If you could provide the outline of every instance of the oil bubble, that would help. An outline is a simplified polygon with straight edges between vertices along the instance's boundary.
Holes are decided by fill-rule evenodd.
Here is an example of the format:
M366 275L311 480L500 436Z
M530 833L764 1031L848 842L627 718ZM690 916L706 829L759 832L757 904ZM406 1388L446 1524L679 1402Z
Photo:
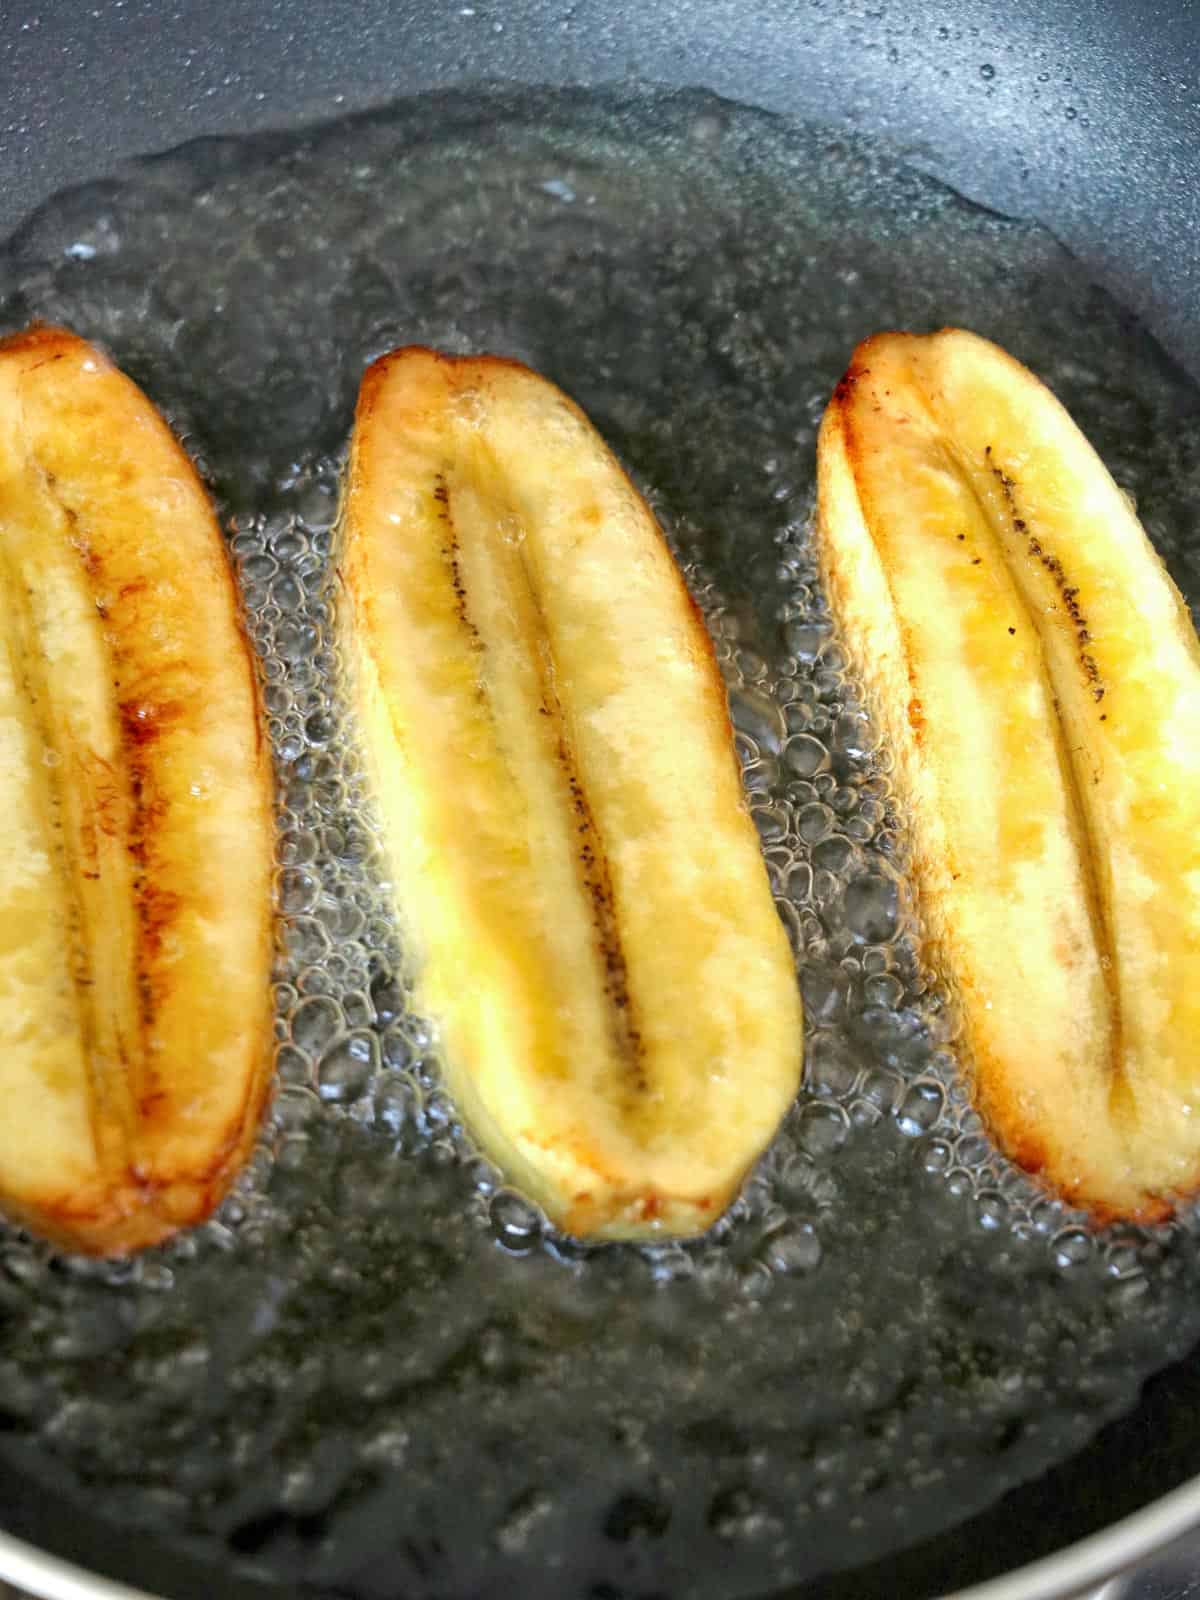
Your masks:
M537 1208L523 1196L511 1189L501 1188L492 1196L489 1209L492 1230L498 1242L511 1252L522 1253L532 1249L538 1241L542 1227L542 1217Z
M358 1099L366 1090L377 1064L378 1046L375 1036L364 1029L347 1035L330 1046L322 1056L318 1070L318 1084L321 1098L328 1101L348 1102Z

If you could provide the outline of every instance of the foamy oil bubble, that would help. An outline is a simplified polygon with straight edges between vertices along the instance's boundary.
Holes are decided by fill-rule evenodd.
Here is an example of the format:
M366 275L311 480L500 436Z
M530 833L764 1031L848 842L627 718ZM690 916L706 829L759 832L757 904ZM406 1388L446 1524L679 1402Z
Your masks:
M682 1573L696 1598L777 1587L913 1542L1072 1452L1198 1331L1200 1222L1190 1209L1169 1227L1098 1232L1002 1162L981 1135L956 1053L953 1011L920 960L903 825L860 687L824 603L808 533L815 434L824 402L858 338L880 326L964 322L996 335L1049 377L1116 464L1185 589L1200 591L1190 512L1200 492L1194 394L1043 233L980 214L873 148L696 96L574 95L429 100L311 135L206 143L52 204L0 258L0 303L9 322L55 317L103 340L176 421L220 497L261 673L277 775L277 1091L256 1148L214 1221L128 1263L72 1263L12 1229L0 1238L0 1415L9 1434L80 1483L101 1477L114 1518L293 1587L301 1581L352 1595L365 1562L411 1593L508 1590L559 1599ZM436 1032L418 1015L339 680L328 567L343 451L362 367L391 347L411 342L525 358L563 384L620 452L659 514L706 620L729 692L737 749L773 895L797 959L808 1029L804 1091L728 1213L702 1240L587 1246L559 1234L474 1146L441 1079Z

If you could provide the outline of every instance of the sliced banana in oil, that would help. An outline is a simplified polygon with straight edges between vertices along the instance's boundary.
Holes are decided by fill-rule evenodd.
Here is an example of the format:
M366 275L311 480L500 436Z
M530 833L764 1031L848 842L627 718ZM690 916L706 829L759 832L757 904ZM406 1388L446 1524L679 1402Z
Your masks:
M860 345L823 421L819 445L819 536L826 585L897 763L932 953L956 992L979 1105L1007 1154L1071 1201L1103 1215L1156 1216L1200 1183L1200 649L1187 609L1126 499L1061 404L1032 374L991 342L949 329L929 337L884 333Z
M360 392L339 535L341 624L353 695L382 819L401 918L416 954L418 1004L439 1022L449 1087L473 1134L506 1174L574 1234L629 1237L702 1233L728 1204L796 1093L801 1069L801 1009L794 966L743 796L721 678L704 627L654 518L588 420L554 385L517 364L403 349L374 364Z
M269 1084L272 1047L270 998L272 825L270 764L260 721L255 672L220 531L193 467L150 402L93 347L64 330L37 327L0 345L0 893L0 1210L68 1248L107 1254L149 1244L211 1212L251 1146Z

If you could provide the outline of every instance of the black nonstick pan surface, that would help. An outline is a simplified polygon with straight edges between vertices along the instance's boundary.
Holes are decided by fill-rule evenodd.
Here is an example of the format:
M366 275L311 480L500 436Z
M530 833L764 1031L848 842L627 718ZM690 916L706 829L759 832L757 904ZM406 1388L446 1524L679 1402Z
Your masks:
M1196 1221L1095 1236L993 1157L959 1084L950 1018L918 961L889 776L815 582L807 534L819 410L858 339L879 327L963 323L1000 340L1054 384L1130 493L1189 599L1199 596L1200 399L1194 386L1196 109L1185 80L1197 46L1187 11L982 14L697 6L618 12L540 8L351 9L51 12L6 23L12 241L0 258L0 315L7 327L41 315L101 340L169 413L219 496L263 669L280 794L279 1095L259 1153L215 1223L132 1264L98 1266L52 1258L14 1233L0 1239L0 1492L7 1532L154 1593L354 1596L934 1594L1008 1571L1140 1508L1195 1474ZM350 731L333 697L325 564L354 389L369 358L412 340L524 358L570 390L620 452L660 514L717 641L763 845L801 962L809 1025L807 1088L776 1144L717 1236L688 1247L582 1249L554 1234L472 1154L439 1087L430 1037L408 1009ZM223 136L133 166L125 158L201 132ZM337 116L312 132L245 134Z

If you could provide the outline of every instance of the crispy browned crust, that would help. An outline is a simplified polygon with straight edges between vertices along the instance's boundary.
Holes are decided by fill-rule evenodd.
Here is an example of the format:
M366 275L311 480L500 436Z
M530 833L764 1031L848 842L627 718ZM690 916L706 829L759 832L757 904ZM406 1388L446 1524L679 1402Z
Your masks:
M1047 1191L1086 1211L1090 1226L1102 1227L1118 1220L1152 1225L1170 1217L1180 1203L1200 1191L1200 1181L1173 1188L1169 1195L1115 1173L1112 1187L1130 1197L1113 1201L1095 1180L1073 1177L1068 1161L1048 1143L1047 1128L1032 1121L1005 1059L991 1047L991 1029L974 986L941 922L937 886L970 872L972 863L953 859L953 840L937 855L931 848L928 824L911 781L932 736L913 671L909 629L892 593L902 657L908 667L909 693L905 704L897 681L883 683L857 630L853 576L845 550L819 519L819 553L823 584L868 687L868 699L896 759L892 782L907 817L913 849L913 880L923 914L924 960L949 987L963 1025L963 1052L976 1105L1004 1154ZM882 481L867 470L867 454L881 450L878 439L864 444L864 406L873 418L882 414L893 389L873 390L868 383L885 359L896 359L888 347L903 339L915 346L934 341L885 331L859 343L829 402L822 429L822 445L836 439L848 462L865 523L870 530L874 513L867 485ZM1077 665L1097 706L1106 691L1077 599L1078 589L1056 555L1042 549L1032 530L1027 539L1031 555L1044 566L1078 638ZM1110 931L1093 905L1092 918L1114 1018L1111 1058L1097 1063L1097 1073L1119 1073L1121 1035L1119 1006L1110 975L1115 963ZM995 465L991 466L1019 532L1027 530L1013 492L1020 488ZM914 419L899 413L889 418L896 427ZM1085 898L1096 898L1091 876Z
M262 1003L253 1028L253 1061L248 1065L242 1102L221 1125L207 1130L205 1157L174 1167L164 1160L147 1169L130 1146L122 1168L110 1173L104 1192L3 1198L5 1214L64 1249L98 1255L119 1255L155 1244L181 1228L203 1221L219 1204L254 1145L272 1085L273 1041L271 1036L269 977L273 938L271 905L264 899L253 967L262 975ZM170 829L170 798L163 786L158 749L187 718L190 708L149 681L117 700L121 753L119 768L108 775L112 803L93 817L94 827L113 838L122 829L131 864L138 932L135 952L141 1029L145 1037L172 993L172 970L163 957L184 908L179 895L164 886L156 869L164 829ZM244 667L252 716L246 730L253 747L251 783L258 790L265 876L269 876L273 775L263 732L260 681L224 544L210 508L209 563L198 581L217 583L232 645ZM35 324L0 341L0 361L17 361L28 374L51 362L86 359L108 372L115 371L102 353L64 328ZM153 1144L156 1125L169 1117L170 1087L150 1072L145 1058L134 1110L137 1140ZM191 462L159 413L128 379L117 375L140 402L139 424L151 429L168 451L172 471L207 499ZM137 580L120 585L112 602L96 601L100 616L120 634L122 621L153 605L143 583ZM106 558L80 535L76 542L83 571L98 590L106 583ZM113 656L118 673L136 680L138 663L123 661L119 642ZM78 867L91 877L90 865L86 837ZM160 1070L169 1078L173 1065L168 1059ZM118 819L124 805L127 824Z

